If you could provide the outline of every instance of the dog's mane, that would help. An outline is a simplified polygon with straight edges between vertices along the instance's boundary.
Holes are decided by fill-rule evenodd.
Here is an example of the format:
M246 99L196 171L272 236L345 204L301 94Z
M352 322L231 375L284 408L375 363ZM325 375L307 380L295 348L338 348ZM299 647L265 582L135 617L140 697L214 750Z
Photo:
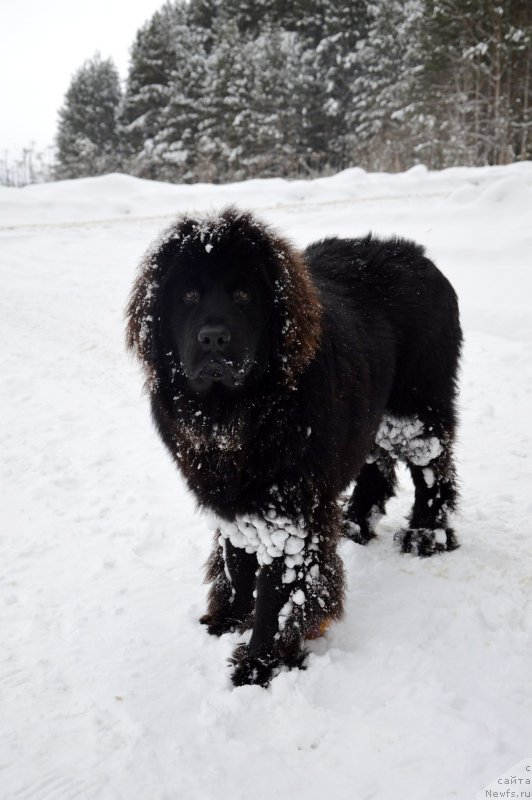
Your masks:
M159 307L160 293L167 277L179 256L186 258L186 254L209 244L224 247L241 238L261 248L261 256L266 256L267 265L274 288L277 321L280 326L278 364L281 375L280 384L295 390L300 376L316 352L320 338L321 307L318 296L302 256L290 243L248 212L242 212L234 207L229 207L220 213L200 219L184 215L178 218L149 249L142 260L126 311L127 324L126 333L127 346L137 355L144 369L148 391L153 394L165 379L162 368L159 337Z

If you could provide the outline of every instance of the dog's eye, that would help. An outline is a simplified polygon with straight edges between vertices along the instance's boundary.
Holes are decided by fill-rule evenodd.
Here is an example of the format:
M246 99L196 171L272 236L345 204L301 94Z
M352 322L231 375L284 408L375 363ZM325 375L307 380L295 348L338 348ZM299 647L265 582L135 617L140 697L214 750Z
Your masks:
M250 293L246 290L242 289L238 289L233 292L233 297L236 302L245 303L249 301L250 297Z
M199 302L200 298L200 294L197 290L191 289L184 292L182 296L183 301L188 304L194 304Z

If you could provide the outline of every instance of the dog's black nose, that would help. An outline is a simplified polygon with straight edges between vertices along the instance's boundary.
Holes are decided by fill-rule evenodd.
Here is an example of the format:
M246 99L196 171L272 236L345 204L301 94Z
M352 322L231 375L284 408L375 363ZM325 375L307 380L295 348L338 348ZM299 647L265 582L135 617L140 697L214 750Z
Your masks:
M198 339L203 349L207 352L213 351L211 352L223 351L231 339L231 335L228 329L223 325L205 324L200 329L198 333Z

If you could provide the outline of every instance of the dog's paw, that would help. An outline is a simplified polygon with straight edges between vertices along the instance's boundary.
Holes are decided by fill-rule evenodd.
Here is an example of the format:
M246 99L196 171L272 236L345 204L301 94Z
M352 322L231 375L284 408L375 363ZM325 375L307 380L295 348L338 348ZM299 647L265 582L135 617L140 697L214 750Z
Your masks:
M234 667L231 679L235 686L252 685L268 686L271 680L278 672L278 660L273 658L259 657L250 655L248 645L242 644L237 647L229 661L230 664Z
M434 530L426 528L407 528L396 533L394 539L400 543L401 553L409 553L423 557L428 557L434 554L456 549L460 546L452 528L445 529L441 528Z
M343 525L343 536L358 544L365 545L370 541L376 537L376 534L372 531L367 522L357 523L347 518L344 518Z
M234 686L253 685L259 685L266 688L274 677L284 668L289 669L297 668L302 669L306 668L304 663L307 656L306 652L300 652L293 656L280 658L272 656L263 656L251 655L247 645L242 644L238 646L229 662L234 668L231 678Z
M225 617L221 618L206 612L199 620L200 624L205 625L209 634L219 637L225 633L232 632L239 630L242 625L242 621L234 619L230 617Z

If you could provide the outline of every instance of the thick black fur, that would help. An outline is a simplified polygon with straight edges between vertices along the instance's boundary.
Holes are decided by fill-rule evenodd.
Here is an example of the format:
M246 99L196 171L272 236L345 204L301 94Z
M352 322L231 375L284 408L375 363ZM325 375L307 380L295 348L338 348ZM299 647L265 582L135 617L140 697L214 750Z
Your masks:
M267 684L278 667L302 666L303 641L342 615L343 569L335 548L342 532L363 545L373 537L375 521L395 487L395 459L402 458L409 465L415 485L415 502L408 528L396 534L403 551L426 556L458 546L447 517L457 499L452 449L456 427L455 394L461 336L456 295L448 281L415 243L398 239L327 239L311 245L301 254L250 214L231 209L203 222L183 217L146 256L128 307L128 341L144 363L155 425L201 506L217 514L219 525L206 574L211 586L207 613L201 620L212 634L253 628L249 644L239 646L233 657L233 682ZM260 565L257 554L235 544L223 530L246 514L255 519L287 519L306 533L301 563L291 570L285 554ZM415 435L406 435L393 433L396 420L415 420ZM356 487L341 512L339 497L356 478ZM391 418L391 441L377 432L384 418Z

